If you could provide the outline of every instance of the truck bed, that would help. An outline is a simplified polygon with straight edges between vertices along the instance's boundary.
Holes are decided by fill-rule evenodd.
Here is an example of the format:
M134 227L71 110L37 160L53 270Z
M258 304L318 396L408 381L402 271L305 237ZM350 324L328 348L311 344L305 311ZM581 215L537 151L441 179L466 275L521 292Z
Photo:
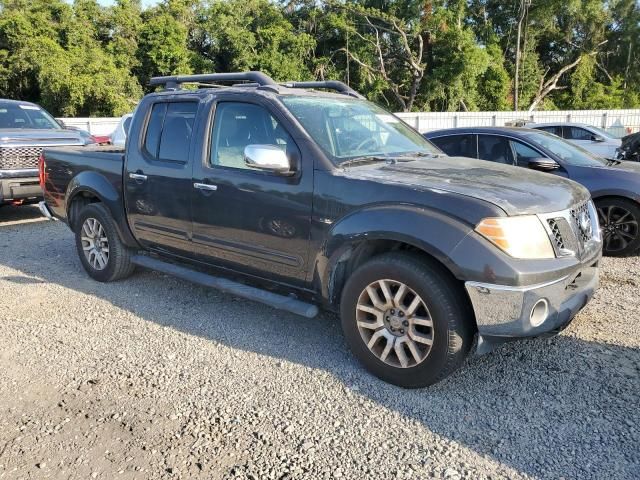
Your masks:
M88 147L63 147L45 148L43 152L46 176L45 200L55 216L66 222L67 209L66 198L77 183L109 183L114 197L113 201L122 201L122 180L124 161L124 148L109 146L92 146Z

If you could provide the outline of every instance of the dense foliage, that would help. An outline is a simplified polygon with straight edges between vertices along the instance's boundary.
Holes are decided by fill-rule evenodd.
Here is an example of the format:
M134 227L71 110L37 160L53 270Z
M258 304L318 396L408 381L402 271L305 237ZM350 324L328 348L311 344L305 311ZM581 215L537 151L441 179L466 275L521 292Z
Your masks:
M58 116L119 115L131 110L146 90L149 77L177 73L261 70L281 81L320 78L341 79L391 110L494 110L548 108L586 109L640 107L640 3L636 0L405 0L292 0L286 3L264 0L164 0L153 7L142 10L140 0L116 0L112 7L103 7L95 0L0 0L0 97L26 99L40 103Z

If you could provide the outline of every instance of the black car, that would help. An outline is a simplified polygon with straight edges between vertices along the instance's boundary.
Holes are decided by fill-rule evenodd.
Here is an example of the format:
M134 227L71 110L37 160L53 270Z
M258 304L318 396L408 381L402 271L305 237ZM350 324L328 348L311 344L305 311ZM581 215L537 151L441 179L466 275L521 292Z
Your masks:
M590 299L597 285L602 243L595 208L585 187L562 178L469 159L453 161L398 118L371 103L340 82L277 83L260 72L154 78L151 83L166 88L146 96L133 114L125 150L101 147L44 149L41 171L45 201L40 204L44 214L64 220L75 233L79 258L90 277L105 283L131 275L135 266L150 268L311 318L319 307L340 313L345 337L355 355L378 377L409 388L435 383L459 366L474 344L481 353L509 339L538 336L562 329ZM181 89L183 83L205 84L200 90Z
M610 256L623 256L637 252L640 247L640 163L602 159L552 134L533 129L513 127L472 127L432 131L423 135L448 155L475 158L547 172L579 182L589 190L596 205L604 240L603 253Z

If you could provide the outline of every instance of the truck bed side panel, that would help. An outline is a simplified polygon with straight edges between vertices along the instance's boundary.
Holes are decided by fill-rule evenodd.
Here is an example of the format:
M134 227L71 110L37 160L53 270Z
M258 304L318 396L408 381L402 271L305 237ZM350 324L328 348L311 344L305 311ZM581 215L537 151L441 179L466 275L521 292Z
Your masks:
M56 217L68 223L69 207L71 203L77 195L96 197L108 207L120 229L120 234L124 242L132 247L137 245L130 232L126 220L122 191L124 156L124 150L107 147L101 147L85 148L53 148L44 150L46 178L44 192L45 200Z

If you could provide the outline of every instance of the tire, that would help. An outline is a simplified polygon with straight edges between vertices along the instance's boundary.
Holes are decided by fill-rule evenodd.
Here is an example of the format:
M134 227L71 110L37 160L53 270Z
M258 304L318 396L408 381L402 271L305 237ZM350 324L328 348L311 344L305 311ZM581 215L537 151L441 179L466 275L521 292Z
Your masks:
M374 257L356 270L348 279L342 292L340 309L342 325L346 340L352 352L367 370L384 381L406 388L416 388L429 386L443 379L457 369L463 362L470 350L474 339L475 329L472 311L467 298L451 276L441 267L413 254L394 252ZM385 288L394 297L399 295L402 285L406 286L399 301L386 302L384 292ZM375 296L379 297L378 304L385 303L384 307L376 308ZM420 304L412 313L411 308L414 303Z
M598 214L598 218L602 232L603 244L603 254L607 256L626 256L635 253L640 247L640 206L636 203L630 200L623 198L606 198L595 202Z
M94 279L101 282L110 282L122 279L131 275L136 267L131 262L132 251L123 244L120 238L114 221L111 215L104 205L100 203L91 203L84 207L75 221L75 234L77 251L84 269Z

